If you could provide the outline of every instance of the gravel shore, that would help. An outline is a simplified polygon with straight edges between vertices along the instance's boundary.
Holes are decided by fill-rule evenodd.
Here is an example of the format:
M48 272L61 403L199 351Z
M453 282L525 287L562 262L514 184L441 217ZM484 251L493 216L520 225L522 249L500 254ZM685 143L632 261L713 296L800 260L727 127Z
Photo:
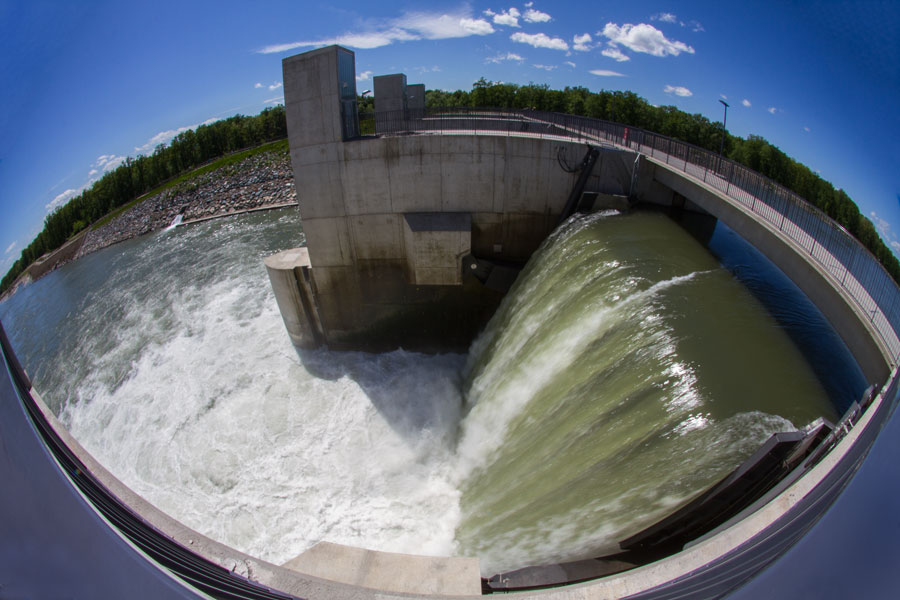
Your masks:
M215 170L168 189L143 201L96 230L89 231L74 259L119 242L165 228L181 213L185 222L193 220L226 215L277 205L296 204L297 200L289 155L285 152L271 152L252 156L238 163Z

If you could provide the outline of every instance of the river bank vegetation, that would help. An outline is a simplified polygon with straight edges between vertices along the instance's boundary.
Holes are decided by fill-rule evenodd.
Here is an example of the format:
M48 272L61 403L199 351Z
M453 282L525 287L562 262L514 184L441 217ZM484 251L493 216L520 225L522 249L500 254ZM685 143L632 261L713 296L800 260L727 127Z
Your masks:
M27 246L0 283L0 293L6 291L34 260L55 249L92 224L98 226L113 213L157 192L159 187L192 175L195 169L225 155L287 137L284 106L277 106L250 117L239 115L181 133L167 145L159 145L151 155L129 158L70 201L46 216L43 231ZM426 107L484 107L514 109L528 108L598 118L641 128L684 141L717 153L723 137L723 125L698 114L690 114L671 106L654 106L633 92L609 91L592 92L584 87L567 87L562 90L554 90L545 85L519 85L486 81L482 78L468 91L428 90L426 94ZM834 219L869 249L896 281L900 282L900 263L880 237L871 221L863 215L848 195L759 136L737 137L725 132L723 154L792 190ZM371 97L359 97L360 114L369 114L375 108Z

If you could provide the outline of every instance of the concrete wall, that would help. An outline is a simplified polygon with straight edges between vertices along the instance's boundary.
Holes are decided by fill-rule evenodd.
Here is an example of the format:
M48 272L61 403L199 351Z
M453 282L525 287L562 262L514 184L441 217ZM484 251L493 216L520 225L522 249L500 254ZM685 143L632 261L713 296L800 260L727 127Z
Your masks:
M579 144L527 138L472 136L415 136L385 137L296 148L291 140L292 162L321 317L329 344L334 347L360 347L359 331L366 325L380 337L376 346L362 345L372 349L395 347L437 349L434 340L444 340L450 348L465 348L492 314L502 295L481 288L479 283L447 275L447 268L459 268L458 263L431 266L443 270L442 282L457 281L463 289L449 288L419 289L425 281L407 276L417 269L409 258L403 215L410 213L465 213L471 221L470 249L479 258L524 263L552 230L577 176L562 169L557 158L561 148L575 165L581 160L586 148ZM585 190L622 195L629 194L634 154L605 149ZM404 307L413 307L418 323L403 322ZM436 312L434 321L427 315L429 304Z

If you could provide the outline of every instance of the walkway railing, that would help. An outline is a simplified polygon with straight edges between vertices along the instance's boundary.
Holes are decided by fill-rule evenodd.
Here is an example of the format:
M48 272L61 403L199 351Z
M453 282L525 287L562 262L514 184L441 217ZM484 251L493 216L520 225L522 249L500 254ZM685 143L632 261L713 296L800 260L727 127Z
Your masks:
M839 224L797 194L778 183L740 164L697 146L637 128L592 118L530 110L515 111L499 109L443 108L435 109L384 112L371 115L363 121L363 129L389 135L416 133L439 134L495 135L584 142L629 149L653 158L721 192L778 230L816 261L856 303L881 337L895 365L900 357L900 289L877 259L857 240Z

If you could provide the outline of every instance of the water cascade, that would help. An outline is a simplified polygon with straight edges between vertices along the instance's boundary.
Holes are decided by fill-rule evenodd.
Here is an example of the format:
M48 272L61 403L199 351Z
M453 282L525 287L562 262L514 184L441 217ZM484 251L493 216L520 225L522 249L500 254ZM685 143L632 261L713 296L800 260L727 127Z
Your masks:
M805 425L820 416L835 417L824 390L799 352L759 302L694 239L664 215L643 213L577 216L554 233L532 259L468 355L423 355L401 351L378 355L321 351L299 353L289 344L266 279L260 257L296 243L297 213L279 211L196 225L118 245L61 268L0 304L0 314L37 386L77 438L118 477L163 510L206 535L275 563L284 562L322 540L396 552L480 556L484 574L527 565L595 556L617 549L617 542L657 520L734 468L772 433Z

